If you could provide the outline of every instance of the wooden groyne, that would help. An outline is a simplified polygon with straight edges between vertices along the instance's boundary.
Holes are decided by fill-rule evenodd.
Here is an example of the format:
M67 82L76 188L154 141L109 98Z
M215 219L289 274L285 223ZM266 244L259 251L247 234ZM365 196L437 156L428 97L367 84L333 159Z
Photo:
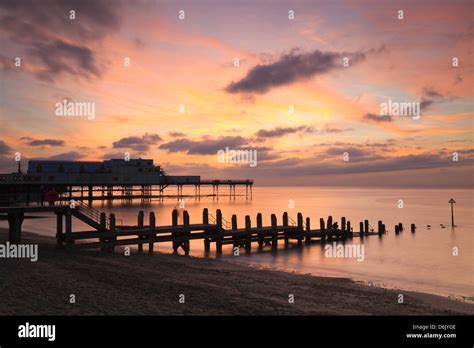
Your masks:
M221 254L223 245L230 245L250 251L256 245L260 250L265 246L270 246L272 250L277 251L279 241L283 241L285 247L289 246L290 242L294 242L300 245L304 243L323 242L330 240L345 240L357 237L363 238L372 235L377 235L381 236L386 233L385 226L380 220L376 231L371 227L368 220L360 222L359 231L354 231L351 222L342 217L339 224L334 222L331 215L327 219L319 218L319 228L313 228L310 217L304 218L302 214L298 213L295 222L286 211L278 221L276 214L271 214L270 225L264 226L261 212L257 214L253 223L250 215L245 215L244 226L239 227L237 223L237 216L233 215L230 222L223 218L221 210L217 209L214 215L210 214L207 208L203 209L201 223L191 224L189 215L186 210L182 211L182 218L180 222L178 210L172 210L172 225L158 225L154 212L150 212L146 224L144 211L140 211L137 216L137 223L133 225L125 225L118 223L114 213L108 216L104 213L100 213L97 218L92 217L79 206L74 209L54 212L57 216L57 232L56 236L59 244L67 248L82 249L98 248L105 250L113 251L115 247L137 245L139 253L147 246L149 252L153 252L155 243L171 242L174 253L182 249L186 255L190 253L190 240L203 240L205 252L209 252L213 244L217 254ZM94 230L73 232L72 225L72 217L76 217L95 229Z

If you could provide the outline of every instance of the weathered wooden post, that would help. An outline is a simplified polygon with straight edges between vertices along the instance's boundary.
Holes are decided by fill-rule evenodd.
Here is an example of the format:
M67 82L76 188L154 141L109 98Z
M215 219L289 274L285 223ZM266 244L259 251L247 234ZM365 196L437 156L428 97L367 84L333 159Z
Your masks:
M311 237L310 230L311 232L310 223L310 217L307 217L306 220L306 230L305 239L305 243L308 244L311 242Z
M416 228L415 224L412 223L411 226L411 232L414 233L416 232Z
M154 233L155 231L156 223L155 216L154 212L150 212L149 215L149 229L151 233L150 232L149 238L153 240L149 243L149 245L148 249L149 253L153 253L154 246L154 242L153 239L155 238L156 234Z
M298 245L300 245L301 246L303 238L304 231L303 220L303 216L301 212L300 211L297 215L298 239Z
M68 210L65 215L65 227L66 243L69 244L74 244L74 242L72 238L72 215L70 211Z
M206 238L205 236L204 240L204 246L205 252L209 252L210 250L210 240L208 236L207 236L209 232L206 230L205 231ZM208 225L209 223L209 219L208 210L209 209L205 208L203 210L203 225Z
M252 232L250 231L251 227L251 220L249 215L246 215L245 218L245 228L247 232L246 235L246 242L245 247L247 251L250 251L251 249L251 242Z
M100 214L100 217L99 222L103 230L102 231L100 230L98 231L99 239L100 242L104 242L107 240L101 237L101 236L107 228L107 220L105 211ZM101 251L105 251L106 249L105 247L101 247Z
M57 245L62 245L63 235L62 237L63 229L63 217L62 213L58 213L60 212L56 213L56 220L57 224L56 233Z
M286 212L284 212L282 218L282 224L285 228L286 227L289 225L288 218L288 213ZM285 247L288 247L289 243L288 229L284 229L284 243Z
M232 232L233 248L238 247L239 247L239 238L236 231L238 228L237 218L236 214L233 214L231 218L231 230L235 232Z
M353 235L353 233L351 229L351 222L349 221L347 221L347 236L352 239Z
M323 243L326 239L325 223L323 218L320 218L320 228L321 236L321 240Z
M360 222L359 227L360 231L359 234L360 238L363 238L364 236L364 223L362 222Z
M277 223L277 219L275 214L272 214L271 216L271 220L272 238L272 250L275 251L278 249L278 236Z
M401 223L398 224L399 228L399 232L402 232L403 230L403 224Z
M382 235L383 231L382 226L382 222L380 219L378 222L378 234L381 235Z
M364 220L364 227L365 235L369 235L369 222L368 220Z
M108 241L112 244L110 246L108 249L109 252L114 252L115 248L114 243L117 239L116 233L115 228L116 230L116 218L114 213L111 213L109 219L109 232L113 234Z
M139 229L143 228L144 224L144 213L141 209L141 211L139 211L137 219L138 220L137 223L138 229ZM139 244L138 245L138 252L142 252L143 250L143 244L141 243ZM139 234L138 237L140 239L142 239L142 235Z
M258 238L258 245L259 249L263 248L264 239L264 235L261 229L263 227L262 218L262 214L260 213L258 213L256 218L258 231L257 230Z
M346 239L347 238L346 231L346 217L341 217L341 229L340 227L341 234L343 239Z
M326 228L327 232L327 237L329 237L329 239L332 239L333 235L333 221L332 216L329 216L327 220L327 224Z
M216 223L217 227L216 238L216 253L218 254L222 254L222 213L220 209L217 209L216 212Z
M183 247L185 254L185 255L189 255L190 249L190 229L189 231L190 219L187 210L183 210L183 225L185 229L185 230L182 234L183 241L182 242Z
M400 230L399 232L399 225L395 225L395 233L398 234L399 234Z
M179 245L177 241L176 240L176 235L174 231L175 229L173 228L171 233L173 241L172 242L173 252L176 253L178 249ZM172 214L172 225L173 227L177 227L178 225L178 211L177 209L173 209Z

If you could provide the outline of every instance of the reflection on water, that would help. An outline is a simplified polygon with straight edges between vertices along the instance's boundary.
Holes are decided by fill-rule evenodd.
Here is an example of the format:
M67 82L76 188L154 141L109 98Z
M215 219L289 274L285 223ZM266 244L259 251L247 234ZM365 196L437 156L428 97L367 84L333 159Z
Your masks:
M250 214L254 225L256 213L262 212L264 224L270 224L270 213L276 213L280 223L282 212L287 211L294 220L298 211L310 217L313 227L319 226L319 218L331 215L338 222L343 215L350 220L356 231L360 220L368 219L375 228L379 219L385 223L389 233L381 238L374 236L362 239L356 238L346 243L364 243L365 261L359 262L353 258L327 258L320 244L306 245L300 248L293 244L288 250L283 250L283 240L279 250L276 254L267 249L258 253L256 245L248 256L243 249L239 257L232 256L231 246L224 246L222 259L256 266L318 275L341 276L388 286L423 291L445 295L453 295L474 298L473 263L473 189L388 189L366 188L270 187L261 188L255 187L253 201L221 199L217 202L208 197L198 202L191 198L185 200L185 207L190 212L191 223L201 222L203 208L207 207L213 215L218 207L222 210L224 218L230 221L232 214L237 214L239 226L243 226L245 214ZM94 207L114 213L128 225L136 222L138 209L144 210L146 218L149 211L155 211L157 225L171 224L171 210L178 205L176 200L170 200L164 203L154 202L144 205L138 202L132 206L122 206L119 201L112 204L94 202ZM25 220L24 229L54 236L55 219L51 219ZM204 255L203 241L191 241L191 255L202 257L215 257L213 245L209 255ZM455 206L456 230L451 229L449 200L452 196L458 202ZM405 226L405 231L397 236L394 232L394 225L400 222ZM173 249L169 244L155 245L155 250L169 252ZM418 226L416 233L412 234L409 230L411 222ZM75 228L84 230L88 228L75 220ZM459 256L453 256L453 247L459 248ZM403 200L403 208L399 208L399 200ZM289 208L291 199L294 203L294 208ZM6 226L4 221L0 226Z

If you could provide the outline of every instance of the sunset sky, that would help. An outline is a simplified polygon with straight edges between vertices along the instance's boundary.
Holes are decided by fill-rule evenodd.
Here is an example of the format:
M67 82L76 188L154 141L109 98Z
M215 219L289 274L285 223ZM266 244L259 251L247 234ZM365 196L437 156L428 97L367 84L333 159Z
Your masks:
M0 0L0 172L15 170L14 153L20 152L24 161L31 159L101 160L105 158L122 158L127 151L135 158L152 158L170 174L193 174L208 178L254 178L257 185L473 185L473 96L474 76L473 71L474 1L149 1L26 1ZM96 114L93 120L82 117L59 117L55 115L55 104L65 99L75 102L96 102ZM226 147L233 149L257 149L258 165L218 163L216 152ZM420 102L421 119L380 114L380 104L389 100L396 102ZM21 57L21 67L15 66L15 57ZM289 10L294 10L295 19L288 19ZM343 57L349 58L349 66L343 67ZM349 153L349 161L343 161L343 152ZM458 57L459 66L453 66L453 57ZM453 152L458 152L459 161L453 161ZM179 11L184 10L185 18L179 19ZM234 58L239 58L240 66L234 66ZM185 113L179 113L179 105L184 105ZM76 18L70 19L70 10L74 10ZM130 58L130 67L124 64L126 58Z

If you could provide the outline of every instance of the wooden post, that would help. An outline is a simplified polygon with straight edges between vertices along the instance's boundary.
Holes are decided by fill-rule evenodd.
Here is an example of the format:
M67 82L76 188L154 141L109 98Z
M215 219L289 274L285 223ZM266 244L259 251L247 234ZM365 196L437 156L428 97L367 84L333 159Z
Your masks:
M217 209L216 212L217 237L216 238L216 253L218 254L222 254L222 213L220 209Z
M182 245L185 253L185 255L189 255L190 249L190 241L189 236L190 238L190 232L189 228L190 220L187 210L184 210L183 213L183 224L186 229L183 235L184 240Z
M399 229L399 225L395 225L395 233L398 234L399 234L400 230Z
M382 227L382 222L380 219L378 222L378 234L381 235L382 235L383 232Z
M300 211L297 215L297 219L298 235L298 245L300 245L301 247L303 236L304 231L303 222L303 216L301 212Z
M231 229L232 231L236 231L238 229L237 218L236 214L233 214L231 218ZM238 247L239 245L239 237L238 237L236 232L233 232L233 237L232 235L233 243L233 248Z
M74 242L72 239L72 216L70 211L67 211L65 215L65 225L66 243L69 244L74 244Z
M386 228L385 224L382 223L382 229L383 233L386 233Z
M137 217L137 225L139 229L144 227L144 212L141 210L140 210ZM138 245L138 252L143 252L143 244L141 243L139 244ZM138 238L141 239L142 239L142 237L139 233Z
M174 209L172 212L172 226L176 227L177 225L178 227L178 213L177 209ZM175 253L176 253L179 246L178 244L179 243L174 240L172 241L173 251ZM175 234L176 233L172 232L172 236L175 236Z
M150 212L149 215L149 228L150 232L154 232L155 230L156 223L155 216L154 212ZM153 253L154 249L154 243L153 239L157 235L153 233L149 235L149 238L153 240L149 243L148 251L149 253Z
M209 252L210 250L210 241L208 236L208 232L206 229L205 233L206 237L204 239L204 246L205 252ZM209 209L205 208L203 210L203 223L204 225L208 225L209 223L209 219L208 210Z
M326 239L325 223L323 218L320 218L320 225L321 237L321 241L323 241L323 243Z
M351 222L349 221L347 221L347 232L346 232L348 237L351 238L353 237L353 233L351 229Z
M252 232L250 231L251 227L251 220L249 215L246 215L245 218L245 228L247 231L246 236L246 240L245 247L247 251L250 251L251 249L251 240Z
M311 242L310 227L310 217L307 217L306 220L306 228L305 243L308 244Z
M272 238L272 250L275 251L277 250L278 246L278 238L277 223L277 219L275 214L272 214L271 216L271 220Z
M259 229L257 233L258 233L258 246L260 249L263 248L264 237L263 233L260 229L263 227L262 218L262 214L258 212L256 220L257 222L257 228Z
M346 230L346 219L347 218L343 217L341 219L341 229L340 227L342 237L345 239L347 237Z
M15 244L21 243L21 229L22 223L24 219L24 213L22 212L16 212L12 213L8 213L9 229L9 239L10 243Z
M326 228L327 232L327 237L329 237L331 239L333 236L333 221L332 216L329 216L327 220L327 224Z
M360 222L360 238L363 238L364 236L364 223L362 222Z
M402 232L403 230L403 224L401 223L398 224L399 228L399 231Z
M63 235L62 237L63 231L63 217L62 213L56 213L57 226L56 233L57 245L62 245Z
M366 235L370 234L369 233L369 222L368 220L364 220L364 230Z
M106 240L100 236L107 230L107 226L106 219L107 221L106 213L102 212L100 215L100 224L103 230L101 232L100 230L98 231L99 235L99 241L101 242L105 242ZM106 249L105 247L101 247L101 251L105 251Z
M115 214L111 213L109 219L109 228L110 232L115 234L116 221ZM111 237L109 241L112 243L117 240L117 236L115 235L112 237ZM108 248L109 253L110 252L114 252L115 248L113 244Z
M283 213L282 221L282 225L286 227L287 226L289 225L288 218L288 213L286 212ZM289 238L288 233L289 233L285 228L284 230L284 242L285 248L289 246Z

